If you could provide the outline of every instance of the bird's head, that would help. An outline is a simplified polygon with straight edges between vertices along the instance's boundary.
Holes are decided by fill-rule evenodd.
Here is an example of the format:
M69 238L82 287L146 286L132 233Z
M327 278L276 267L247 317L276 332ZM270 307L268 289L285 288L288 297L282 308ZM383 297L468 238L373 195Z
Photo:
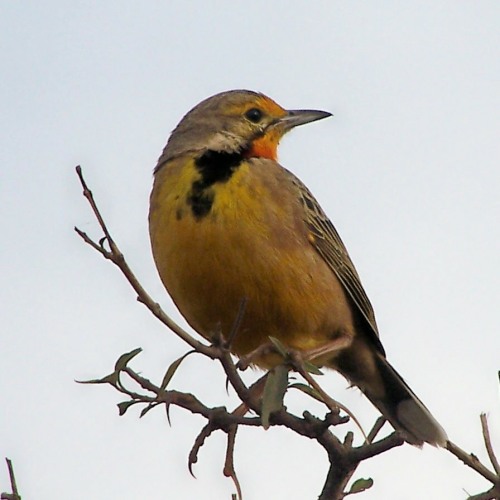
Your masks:
M283 135L295 127L331 116L329 112L313 110L286 110L264 94L246 90L234 90L214 95L201 102L185 115L173 132L159 161L159 165L186 153L198 155L211 151L225 153L240 153L246 157L261 157L276 159L278 144Z

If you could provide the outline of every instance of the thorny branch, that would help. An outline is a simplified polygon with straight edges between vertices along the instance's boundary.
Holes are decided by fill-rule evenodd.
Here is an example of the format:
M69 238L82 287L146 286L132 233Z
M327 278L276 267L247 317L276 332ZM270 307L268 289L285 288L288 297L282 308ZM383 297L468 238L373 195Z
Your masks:
M164 405L168 414L170 406L178 406L194 414L202 415L208 422L198 436L189 455L189 471L197 461L198 452L208 437L215 431L223 431L227 436L227 445L223 473L233 479L237 493L235 497L241 500L242 496L240 485L234 467L234 449L238 426L264 426L283 426L305 437L316 440L326 451L330 463L329 472L318 500L340 500L347 496L368 489L374 482L370 479L357 479L348 491L344 490L360 462L387 451L404 443L404 439L396 432L377 441L375 439L385 421L381 416L365 438L365 443L357 447L352 446L353 435L349 432L342 443L329 429L355 418L349 410L328 396L311 375L317 369L294 352L282 352L285 348L276 344L272 349L283 355L286 369L271 371L249 388L243 381L238 371L244 364L235 364L228 349L238 325L238 317L227 341L222 338L222 333L218 332L211 346L197 340L173 321L144 289L126 262L124 257L112 237L83 176L81 167L77 166L76 171L83 189L83 194L90 206L104 235L97 243L78 227L74 228L83 241L117 266L137 294L137 300L142 303L170 330L190 346L193 351L219 361L230 385L242 401L242 405L232 412L223 407L208 407L192 394L167 389L170 379L187 354L172 363L159 386L133 371L127 364L142 350L137 349L120 357L113 373L103 378L84 382L95 384L109 384L130 399L118 404L120 414L124 414L133 405L145 405L141 412L141 417L158 405ZM447 450L494 485L487 492L469 497L469 500L494 500L500 498L500 485L499 466L491 443L486 417L482 415L481 419L485 444L494 472L481 463L475 455L469 454L451 442L447 442ZM295 387L310 396L323 402L330 411L323 419L313 416L306 411L299 417L287 411L283 405L283 400L287 387ZM300 374L307 384L288 384L288 372L291 368ZM121 379L124 373L141 388L142 392L136 392L126 388ZM1 499L20 500L19 496L6 496ZM273 394L274 401L266 400L266 394ZM247 301L242 300L241 314ZM340 410L344 411L349 416L340 416ZM245 416L250 411L256 416Z

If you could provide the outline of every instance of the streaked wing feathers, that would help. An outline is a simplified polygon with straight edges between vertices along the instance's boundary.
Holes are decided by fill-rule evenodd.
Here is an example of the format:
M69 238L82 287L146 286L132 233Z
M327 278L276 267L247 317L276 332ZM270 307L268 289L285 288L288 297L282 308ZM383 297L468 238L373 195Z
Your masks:
M301 181L291 174L300 194L300 198L305 210L305 221L314 238L310 239L312 244L341 282L347 292L374 333L378 338L378 330L372 306L364 290L357 272L340 237L335 228L311 193Z

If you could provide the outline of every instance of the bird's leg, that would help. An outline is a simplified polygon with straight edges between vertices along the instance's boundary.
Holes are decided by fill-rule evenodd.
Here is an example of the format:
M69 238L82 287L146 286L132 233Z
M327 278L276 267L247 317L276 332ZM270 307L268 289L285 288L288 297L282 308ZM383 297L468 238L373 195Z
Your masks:
M304 360L313 361L319 358L323 358L329 355L335 354L344 349L350 346L352 342L352 336L346 334L342 334L342 335L318 347L304 351L302 355Z
M260 358L264 357L272 353L276 353L276 349L274 345L270 342L259 345L256 349L241 357L236 365L237 368L243 371L253 364L259 364Z
M315 348L301 351L301 358L305 361L313 361L318 358L323 358L335 354L351 345L353 336L346 332L340 332L336 338ZM277 354L276 346L273 343L270 342L262 344L251 352L241 357L236 366L239 370L244 370L253 364L257 364L266 356L270 354Z

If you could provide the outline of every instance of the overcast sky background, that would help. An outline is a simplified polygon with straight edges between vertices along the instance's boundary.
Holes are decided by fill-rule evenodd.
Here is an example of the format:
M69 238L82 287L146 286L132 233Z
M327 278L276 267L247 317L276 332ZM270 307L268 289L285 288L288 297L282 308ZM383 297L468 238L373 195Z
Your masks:
M203 420L173 408L171 429L161 408L139 420L137 409L119 418L115 404L123 399L109 387L77 385L74 381L108 374L119 355L140 345L145 350L132 365L154 381L160 381L167 366L188 349L146 312L116 268L79 240L72 229L75 224L97 239L102 236L82 195L73 167L80 164L116 240L147 290L181 323L158 278L149 247L147 215L153 168L170 132L186 111L211 94L238 87L262 91L287 107L331 110L335 117L295 130L281 144L280 161L311 188L343 237L373 303L388 357L459 445L485 459L479 420L480 411L488 411L494 439L500 454L500 406L497 371L500 367L499 303L500 255L500 29L500 3L496 1L255 2L3 1L0 6L1 246L0 455L13 459L22 498L41 500L230 499L234 485L222 476L225 438L220 433L211 437L201 451L193 480L186 467L187 456ZM324 450L286 430L239 430L235 460L246 500L317 498L328 468ZM445 451L406 445L362 464L355 477L373 477L375 485L362 499L458 499L487 489L489 484ZM236 398L226 396L220 368L200 357L190 357L173 378L171 387L192 392L208 404L233 406ZM378 415L363 396L332 372L319 380L331 395L351 408L368 429ZM288 407L302 412L304 398L289 397ZM0 464L0 489L9 489L6 466ZM353 427L337 428L340 437Z

